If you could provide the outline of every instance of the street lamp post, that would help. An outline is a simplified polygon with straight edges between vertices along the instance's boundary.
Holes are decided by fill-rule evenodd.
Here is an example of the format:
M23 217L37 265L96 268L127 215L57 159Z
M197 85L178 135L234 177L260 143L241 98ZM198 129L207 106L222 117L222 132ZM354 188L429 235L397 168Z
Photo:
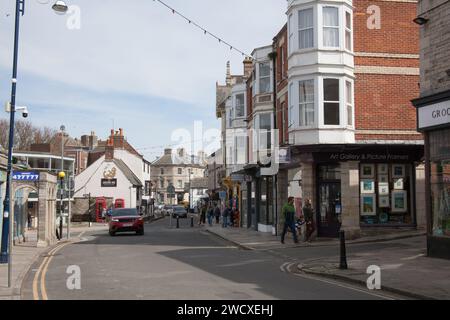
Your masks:
M60 180L60 212L59 231L59 240L61 240L63 236L62 237L63 229L63 209L64 183L65 175L64 171L61 171L58 175L58 176Z
M10 250L8 250L10 233L10 213L12 208L10 203L11 195L12 154L14 143L14 129L16 106L17 71L18 67L18 58L20 22L20 16L25 14L25 0L16 0L15 21L14 49L13 50L13 62L12 85L11 91L9 132L8 149L7 177L5 194L3 219L2 232L2 237L0 257L0 264L9 263L10 259ZM58 6L52 9L62 12L66 12L68 8L66 4L62 1L58 1Z

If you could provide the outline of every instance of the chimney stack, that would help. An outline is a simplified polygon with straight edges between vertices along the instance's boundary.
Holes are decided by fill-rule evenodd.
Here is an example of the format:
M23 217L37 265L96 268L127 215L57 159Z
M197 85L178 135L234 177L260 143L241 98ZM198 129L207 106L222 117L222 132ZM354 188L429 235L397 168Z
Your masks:
M253 71L253 62L251 58L250 57L246 57L243 62L244 66L244 76L246 79L250 78L251 75Z
M231 86L232 79L231 76L231 72L230 61L228 61L227 64L226 80L226 84L227 86Z

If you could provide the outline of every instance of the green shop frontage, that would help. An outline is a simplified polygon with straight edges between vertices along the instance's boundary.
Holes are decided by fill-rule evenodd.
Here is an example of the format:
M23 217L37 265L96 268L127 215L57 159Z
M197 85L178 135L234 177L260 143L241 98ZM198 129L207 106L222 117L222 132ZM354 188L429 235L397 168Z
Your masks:
M431 257L450 259L450 90L412 101L417 108L418 130L424 134L425 140L426 196L427 236L428 255Z
M305 199L310 199L316 214L316 223L317 237L337 237L340 230L345 230L347 238L359 238L362 234L362 230L366 228L410 228L425 227L425 218L423 205L424 195L424 146L417 144L396 144L392 145L382 144L349 144L345 145L325 145L293 146L291 152L292 161L288 176L295 177L295 181L288 181L292 184L299 185L294 194L289 194L297 199L299 203L304 203Z

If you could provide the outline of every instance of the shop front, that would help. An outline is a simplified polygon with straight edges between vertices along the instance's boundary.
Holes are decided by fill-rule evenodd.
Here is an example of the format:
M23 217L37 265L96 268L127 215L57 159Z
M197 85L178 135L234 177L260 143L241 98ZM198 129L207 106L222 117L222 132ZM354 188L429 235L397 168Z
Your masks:
M426 208L428 239L428 255L432 257L450 259L450 91L446 91L438 94L415 100L413 104L417 107L418 119L418 130L424 133L425 139L425 154L426 183L425 187L426 193Z
M416 189L418 184L423 182L416 179L416 173L423 159L423 145L361 145L326 145L295 147L294 158L300 165L295 178L301 182L301 194L294 195L303 202L307 199L311 199L316 215L317 236L322 237L337 237L340 230L345 230L348 238L358 238L361 234L361 228L384 227L398 227L417 228L417 214L422 214L417 208Z

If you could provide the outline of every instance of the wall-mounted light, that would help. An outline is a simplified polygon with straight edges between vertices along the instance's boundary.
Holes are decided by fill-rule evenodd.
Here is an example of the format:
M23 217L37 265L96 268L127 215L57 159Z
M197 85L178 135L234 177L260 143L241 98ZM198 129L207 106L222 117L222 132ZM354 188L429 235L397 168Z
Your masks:
M430 20L423 17L420 17L420 16L416 18L412 21L415 23L419 25L423 25L427 23Z

